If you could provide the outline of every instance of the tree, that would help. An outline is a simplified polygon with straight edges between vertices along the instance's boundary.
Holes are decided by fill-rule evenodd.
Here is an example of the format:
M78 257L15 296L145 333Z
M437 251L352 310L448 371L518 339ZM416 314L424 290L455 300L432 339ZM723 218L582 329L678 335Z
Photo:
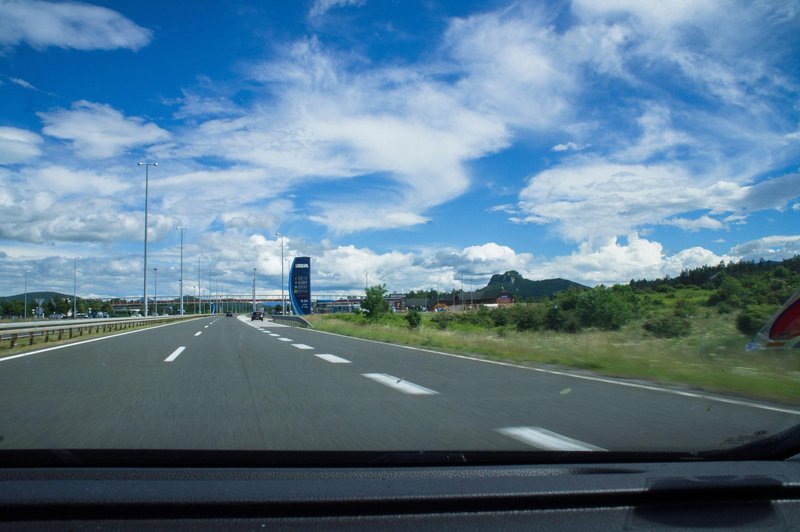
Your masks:
M366 297L361 306L366 310L368 319L377 320L379 317L388 312L388 303L383 299L387 292L385 285L376 285L366 290Z

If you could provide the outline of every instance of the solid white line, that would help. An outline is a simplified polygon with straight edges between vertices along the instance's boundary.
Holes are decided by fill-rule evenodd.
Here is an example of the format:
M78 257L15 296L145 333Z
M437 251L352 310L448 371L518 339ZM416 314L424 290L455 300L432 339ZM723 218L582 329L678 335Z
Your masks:
M202 333L202 331L198 331L198 332L194 334L195 337L201 335Z
M131 331L127 331L116 334L80 341L73 342L66 344L51 347L14 355L4 357L0 357L0 362L29 356L80 345L88 343L100 341L129 334L133 334L186 322L188 321L192 321L203 318L196 318L189 320L170 323L139 329Z
M293 340L288 338L282 337L277 339L280 341L287 342L292 342Z
M545 450L570 451L606 451L603 448L584 442L538 427L509 427L496 430L500 433L532 446Z
M178 348L163 361L167 362L171 362L175 360L184 350L186 346L181 346Z
M297 343L299 344L290 344L294 347L298 349L305 350L313 350L314 348L305 344L301 344Z
M332 354L316 354L315 356L332 363L344 364L347 363L347 364L351 363L350 361Z
M439 393L435 391L398 378L390 375L377 373L370 373L361 375L389 387L396 389L404 393L414 395L428 395Z
M396 344L389 344L380 341L358 338L330 332L307 329L305 331L336 336L344 338L422 352L485 363L548 374L634 388L711 401L800 416L800 410L780 407L748 401L728 398L701 393L688 392L651 385L620 381L608 378L574 374L563 371L551 370L492 360L482 359L469 356L442 352L421 348Z

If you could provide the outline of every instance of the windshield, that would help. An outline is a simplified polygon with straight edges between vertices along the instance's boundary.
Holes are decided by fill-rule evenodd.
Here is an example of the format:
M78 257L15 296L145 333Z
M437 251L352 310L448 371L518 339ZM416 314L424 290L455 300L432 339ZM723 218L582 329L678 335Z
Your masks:
M0 0L0 450L99 449L298 451L524 451L605 453L722 451L762 442L800 423L800 86L800 6L797 2L449 1L308 0L293 2L68 2Z

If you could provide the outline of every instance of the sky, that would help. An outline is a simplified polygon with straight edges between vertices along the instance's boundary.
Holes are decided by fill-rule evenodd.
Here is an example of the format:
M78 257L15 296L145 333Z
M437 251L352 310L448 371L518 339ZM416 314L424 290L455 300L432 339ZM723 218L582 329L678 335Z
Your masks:
M92 3L0 0L0 295L52 289L85 297L141 297L143 286L145 171L137 162L158 162L148 177L148 294L158 268L158 295L178 294L183 226L184 292L251 293L254 267L258 294L280 293L282 245L286 272L294 256L311 256L313 297L362 293L364 285L385 284L388 290L478 288L493 274L515 269L529 279L563 278L593 286L678 275L681 270L724 261L785 259L800 253L800 2L787 0L641 2L637 0L510 1L363 0L135 2L115 1Z

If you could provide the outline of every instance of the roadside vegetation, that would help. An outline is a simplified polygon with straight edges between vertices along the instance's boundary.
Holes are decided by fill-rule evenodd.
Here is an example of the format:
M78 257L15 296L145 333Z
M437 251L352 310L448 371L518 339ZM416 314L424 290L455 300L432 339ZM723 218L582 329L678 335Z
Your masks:
M314 328L363 338L465 354L522 364L586 370L603 375L637 379L800 404L800 353L784 350L745 350L749 340L800 286L800 256L779 263L747 262L700 268L683 272L679 277L584 289L571 288L549 297L520 302L510 307L459 312L416 312L392 313L377 300L386 290L381 286L368 289L369 312L364 314L313 315Z

